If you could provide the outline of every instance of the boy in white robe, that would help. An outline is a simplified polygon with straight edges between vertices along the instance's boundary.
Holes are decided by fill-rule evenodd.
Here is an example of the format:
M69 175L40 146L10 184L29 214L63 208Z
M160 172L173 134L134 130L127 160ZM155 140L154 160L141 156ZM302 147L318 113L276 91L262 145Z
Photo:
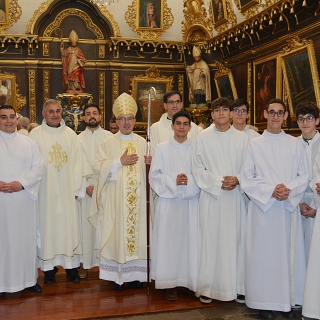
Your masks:
M32 292L39 293L43 291L37 283L38 273L37 269L36 226L37 200L40 182L42 178L44 167L44 162L37 146L32 140L27 137L16 132L17 122L16 111L10 106L2 105L0 109L0 205L1 203L0 213L0 296L4 296L4 292L16 292L27 288Z
M182 286L194 291L196 290L198 267L199 230L198 215L198 200L200 190L191 172L191 157L192 147L191 140L187 138L188 133L191 128L191 117L187 111L179 111L172 117L172 129L175 135L167 141L157 145L153 157L149 175L150 185L158 197L155 209L155 215L153 229L153 237L151 267L151 278L155 280L155 288L160 289L167 289L165 297L170 301L177 300L177 287Z
M116 100L113 106L113 112L116 116L119 132L109 137L101 144L93 161L93 168L95 179L95 184L92 198L89 221L97 228L97 244L100 251L100 278L114 282L116 291L124 290L126 282L131 282L135 288L142 288L142 282L147 281L147 261L146 214L146 171L145 162L151 164L151 157L144 156L146 152L146 140L133 133L137 105L133 98L124 92Z
M93 175L86 178L86 192L85 197L81 199L80 204L81 216L82 246L82 268L80 268L79 273L80 278L87 278L87 270L99 265L99 260L97 257L97 250L95 250L95 244L96 236L95 229L88 220L92 195L94 186L94 180ZM113 134L107 130L103 130L100 125L101 119L101 113L98 105L91 103L85 106L83 110L84 116L84 121L86 125L86 129L78 135L79 140L82 146L83 151L90 166L98 150L99 145L108 137Z
M295 273L294 265L295 253L296 221L297 211L307 185L309 176L306 155L300 141L293 137L284 133L281 128L283 122L288 116L285 105L281 99L273 99L268 102L264 115L267 120L267 128L261 136L250 141L246 157L241 174L241 186L250 199L247 218L245 241L245 273L246 303L248 307L259 310L260 319L275 319L275 311L280 311L283 316L289 319L295 319L295 314L290 305L300 304L295 287L295 279L300 275Z
M196 296L200 296L201 303L209 303L214 299L225 301L236 299L239 292L237 276L238 276L238 251L241 246L241 241L243 237L239 232L239 224L245 218L246 212L245 201L239 183L239 176L248 142L248 137L245 133L241 132L230 126L231 113L229 100L225 98L218 98L212 102L212 111L211 115L216 125L205 130L196 138L193 148L193 174L201 190L199 204L199 213L201 233L201 247L200 266Z

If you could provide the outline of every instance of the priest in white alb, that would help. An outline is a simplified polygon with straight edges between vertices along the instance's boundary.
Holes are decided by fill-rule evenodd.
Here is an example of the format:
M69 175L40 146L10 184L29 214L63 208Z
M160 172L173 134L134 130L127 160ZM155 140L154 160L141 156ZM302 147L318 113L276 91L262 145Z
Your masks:
M196 294L202 303L209 303L214 299L224 301L234 300L241 291L238 287L238 252L243 238L240 231L239 225L246 214L245 202L242 189L239 184L241 169L248 142L248 136L244 133L237 130L230 125L231 111L230 101L225 98L218 98L212 102L212 111L211 115L216 125L205 130L196 138L193 148L193 174L201 190L199 204L199 210L201 234L201 250L199 274Z
M57 100L51 99L44 102L42 114L44 118L42 124L31 131L30 136L37 144L46 164L44 175L40 185L39 198L39 250L38 255L40 268L44 271L45 275L44 280L44 284L51 284L55 282L55 275L58 270L57 266L61 266L66 270L67 280L76 283L80 281L77 268L80 266L80 257L82 253L81 246L81 236L79 216L76 204L76 198L85 196L86 177L91 174L90 169L84 156L81 145L75 132L64 124L66 123L62 119L62 106Z
M199 259L200 236L198 212L198 203L200 190L192 174L191 168L192 146L191 139L186 138L191 127L191 118L188 112L180 111L174 114L172 121L172 129L175 135L167 141L157 145L153 157L149 177L150 185L158 197L155 208L155 215L153 227L153 237L151 267L151 278L155 280L155 288L160 289L166 289L166 300L177 300L177 287L184 287L196 292Z
M95 184L92 198L89 221L97 228L98 241L97 245L100 252L100 278L114 282L115 290L119 291L125 289L125 283L131 282L132 286L138 288L142 287L142 282L147 281L147 240L146 233L147 229L146 222L146 172L145 161L150 164L151 156L146 157L146 140L133 132L137 105L135 101L130 95L123 93L114 101L113 112L117 120L119 132L109 137L101 144L93 161Z
M272 99L267 104L264 115L267 120L267 128L261 136L250 141L241 176L241 186L250 199L247 218L245 241L245 269L246 305L251 308L259 310L260 319L275 319L275 311L280 311L283 317L294 320L295 314L291 307L297 304L302 304L302 297L301 288L295 286L295 280L301 276L296 272L294 263L296 255L299 254L295 245L297 236L296 219L298 207L302 199L308 183L309 175L306 154L300 141L281 130L282 123L288 116L284 102L279 99Z
M0 296L3 296L5 292L16 292L27 288L32 292L39 293L43 290L37 283L38 274L37 265L37 245L36 240L37 228L37 201L40 182L43 176L44 162L37 146L32 140L27 137L16 132L17 122L16 113L12 106L2 105L0 109L0 205L1 203L0 213Z
M87 275L87 270L99 265L99 260L97 257L97 250L95 250L96 230L88 220L91 201L94 185L94 179L92 174L86 178L86 192L85 197L80 200L81 217L82 255L81 261L84 270L79 269L79 274L80 278L85 278ZM79 140L82 146L85 155L88 162L91 166L92 161L97 152L100 145L107 137L112 135L112 133L101 128L100 124L101 118L101 113L98 105L91 103L83 107L84 121L86 125L86 129L78 135Z

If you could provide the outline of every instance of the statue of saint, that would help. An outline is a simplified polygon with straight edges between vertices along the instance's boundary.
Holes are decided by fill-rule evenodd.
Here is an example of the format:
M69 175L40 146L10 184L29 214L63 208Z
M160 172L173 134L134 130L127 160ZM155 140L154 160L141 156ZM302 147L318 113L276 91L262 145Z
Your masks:
M200 104L206 104L207 102L211 102L211 94L210 73L209 68L206 62L202 60L201 56L201 52L199 47L194 46L192 51L195 62L190 66L186 66L186 71L188 79L189 87L189 99L191 103Z
M69 39L71 46L64 50L64 45L62 41L60 46L62 61L62 76L63 88L68 92L75 93L73 92L81 93L85 89L84 72L85 68L84 67L87 61L84 55L81 50L77 45L79 39L77 33L73 30L69 34Z

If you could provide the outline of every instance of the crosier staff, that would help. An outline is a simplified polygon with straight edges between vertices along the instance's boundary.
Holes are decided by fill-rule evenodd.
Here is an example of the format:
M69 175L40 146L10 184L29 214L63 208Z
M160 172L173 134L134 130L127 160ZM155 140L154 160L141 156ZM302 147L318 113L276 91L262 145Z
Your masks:
M146 207L147 221L147 277L148 295L150 291L150 193L149 176L150 164L146 164L146 203L147 209ZM150 157L150 125L151 111L151 107L152 93L153 95L153 99L155 99L156 95L156 89L153 87L151 87L148 92L148 114L147 131L147 135L146 139L147 143L146 155Z

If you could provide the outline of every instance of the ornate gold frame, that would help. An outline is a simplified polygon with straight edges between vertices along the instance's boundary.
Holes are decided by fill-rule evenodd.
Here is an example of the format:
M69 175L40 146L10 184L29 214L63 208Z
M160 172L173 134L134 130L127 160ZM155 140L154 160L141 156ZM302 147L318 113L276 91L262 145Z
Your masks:
M152 103L155 104L158 100L158 107L160 107L161 103L163 108L163 102L161 102L163 97L163 93L170 91L173 87L173 76L166 76L160 75L160 71L155 67L151 67L150 69L146 70L146 75L142 75L134 76L131 80L131 94L137 103L139 109L141 113L143 112L146 107L142 101L142 96L139 96L139 91L143 90L144 87L150 88L151 87L155 87L155 88L159 87L163 88L165 92L159 93L158 91L156 97ZM147 121L138 121L136 124L135 129L139 131L145 131L147 126ZM152 108L151 110L151 117L152 115ZM158 121L159 119L155 120Z
M281 57L281 62L284 78L284 82L287 89L287 96L289 109L292 120L296 120L295 112L295 108L299 102L306 100L312 101L319 105L320 105L320 101L319 78L315 54L313 44L311 40L301 40L296 36L286 41L287 45L283 49ZM310 87L306 80L312 78L312 83L313 87ZM307 75L305 79L303 79L303 74ZM314 92L314 99L310 98ZM303 89L305 85L307 89Z
M12 106L16 111L17 112L19 112L23 106L27 104L26 98L20 94L19 93L18 85L16 83L16 76L13 74L9 74L11 73L3 72L5 73L0 73L0 86L2 86L2 81L7 81L7 86L10 91L10 93L8 89L9 94L6 95L6 101L3 103L1 102L2 98L0 98L0 104L8 104Z
M141 39L152 39L156 40L168 29L172 26L174 19L173 15L170 8L168 8L167 4L167 0L159 0L161 9L160 24L160 28L149 28L140 26L140 16L139 18L140 10L140 5L141 1L146 2L148 0L133 0L131 5L128 6L128 9L125 14L125 19L128 24L132 29L133 31L139 35Z
M241 0L236 0L234 1L237 7L240 11L240 12L246 16L246 18L250 18L253 16L258 14L259 12L259 8L261 4L262 0L252 0L247 3L243 5L241 4Z
M221 0L223 12L224 15L223 19L216 21L215 22L214 16L214 12L212 3L213 1L214 0L210 0L210 4L209 4L211 16L212 17L212 21L215 27L216 27L227 22L228 22L228 18L227 5L226 0Z
M232 101L238 98L237 91L235 85L233 76L231 70L225 67L224 65L217 61L215 61L217 68L218 66L218 70L215 74L214 79L216 86L218 97L223 97L227 98ZM228 95L223 94L223 89L226 89L226 85L230 91L229 93L228 91ZM232 98L231 96L232 93Z
M6 30L10 28L13 24L15 22L19 19L22 13L22 10L18 3L18 0L4 0L5 6L3 12L4 10L5 17L5 21L0 21L0 35L5 33Z
M232 6L231 0L222 0L223 2L223 11L225 15L224 19L220 21L216 22L214 20L214 13L212 5L212 0L210 0L209 5L209 15L213 25L218 34L228 30L229 26L229 25L234 26L235 26L237 22L237 18L235 13L233 9L233 4Z

